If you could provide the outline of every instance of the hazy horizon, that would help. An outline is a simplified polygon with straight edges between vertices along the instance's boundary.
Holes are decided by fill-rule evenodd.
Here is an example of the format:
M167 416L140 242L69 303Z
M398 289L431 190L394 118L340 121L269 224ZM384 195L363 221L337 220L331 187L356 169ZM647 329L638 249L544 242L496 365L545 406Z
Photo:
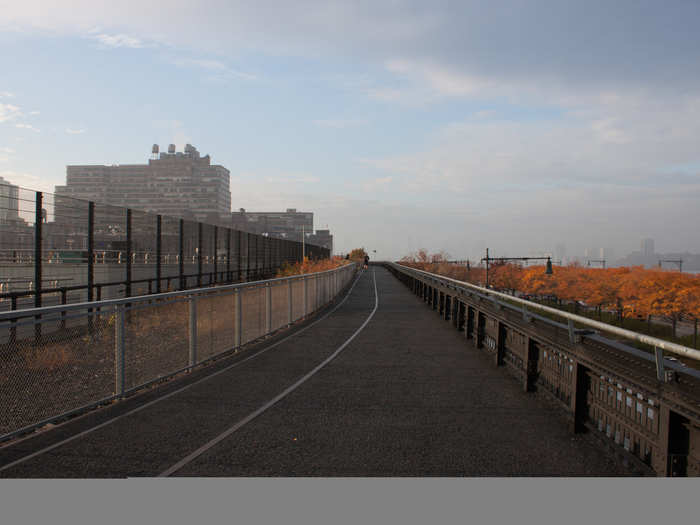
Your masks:
M614 248L616 259L639 249L642 238L654 238L657 253L700 252L697 225L700 219L700 33L700 4L687 2L538 2L513 1L496 5L405 2L257 2L255 6L228 2L73 2L69 8L44 2L3 3L0 33L4 72L0 85L0 176L16 185L48 191L65 182L66 164L138 164L147 162L152 144L191 144L231 171L232 208L266 212L291 208L315 213L315 228L331 228L337 253L362 245L381 259L396 259L420 248L473 258L489 247L493 254L519 256L554 251L557 244L565 244L568 255L582 254L585 249Z

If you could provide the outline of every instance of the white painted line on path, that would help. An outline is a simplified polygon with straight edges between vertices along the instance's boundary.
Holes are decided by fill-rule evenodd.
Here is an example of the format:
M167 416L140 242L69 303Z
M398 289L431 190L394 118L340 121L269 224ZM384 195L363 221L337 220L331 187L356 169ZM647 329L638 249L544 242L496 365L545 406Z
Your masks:
M339 347L330 356L296 382L290 386L281 393L241 420L166 470L159 474L159 477L166 477L176 472L189 463L210 449L230 435L263 413L295 390L330 362L363 330L373 317L378 307L378 295L376 281L376 275L373 271L373 276L375 296L375 303L374 308L368 317L360 327Z
M159 402L169 398L207 380L211 379L219 375L245 363L250 360L274 348L292 338L304 332L324 320L338 309L349 297L361 276L362 272L360 272L346 295L336 306L322 317L310 324L250 356L185 386L151 401L147 403L81 432L0 467L1 472L54 449L80 438L97 430L107 426L121 419L141 411Z

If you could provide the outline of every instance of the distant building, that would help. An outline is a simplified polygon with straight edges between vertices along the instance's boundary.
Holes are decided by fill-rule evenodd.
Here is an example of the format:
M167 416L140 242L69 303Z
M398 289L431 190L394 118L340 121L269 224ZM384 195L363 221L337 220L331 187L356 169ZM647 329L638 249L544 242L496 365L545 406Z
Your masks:
M55 221L60 222L72 216L70 199L81 199L114 206L129 208L205 222L213 216L230 215L231 203L229 170L219 165L212 165L208 154L202 158L196 148L187 143L184 153L175 151L175 146L171 144L167 153L159 153L158 145L153 146L152 157L147 164L119 165L79 165L67 166L67 185L55 187Z
M20 220L19 213L19 187L0 177L0 223L5 224L13 223Z
M307 237L307 243L315 245L328 249L331 254L333 253L333 237L330 233L330 230L324 229L326 230L317 230L314 234Z
M641 254L646 257L653 256L655 252L654 249L654 240L650 238L646 238L641 241Z
M555 247L555 259L562 262L563 265L564 263L567 253L566 249L566 245L563 243L557 243Z
M237 212L232 212L232 227L246 232L261 234L265 233L272 237L301 241L302 233L307 234L313 233L313 212L299 212L294 208L289 208L284 212L248 212L242 208Z

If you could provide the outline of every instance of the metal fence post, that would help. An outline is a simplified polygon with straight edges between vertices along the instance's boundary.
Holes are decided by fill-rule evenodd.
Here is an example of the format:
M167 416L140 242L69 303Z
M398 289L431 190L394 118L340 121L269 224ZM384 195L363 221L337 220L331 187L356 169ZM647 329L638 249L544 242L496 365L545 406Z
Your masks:
M306 317L308 313L308 283L307 279L305 275L302 276L303 288L303 313L302 317Z
M240 348L242 341L242 310L241 289L236 287L234 294L235 301L234 302L234 342L235 348Z
M181 218L179 221L179 283L180 281L179 289L183 290L186 286L184 275L184 219Z
M162 248L162 216L158 213L156 223L156 293L161 293L161 270Z
M271 290L271 286L269 282L266 285L265 293L266 309L266 333L269 334L272 330L272 309Z
M218 226L214 225L214 241L213 245L214 275L214 283L218 282L218 266L217 262L218 256ZM209 283L211 285L211 279Z
M34 274L35 308L41 307L42 301L42 220L43 192L36 192L35 199L35 222L34 255ZM41 341L41 323L39 322L40 316L35 316L35 343L38 345Z
M125 389L125 318L124 305L116 305L115 308L115 395L119 396L123 396Z
M87 239L87 249L88 253L87 266L87 301L92 303L93 299L94 273L94 223L95 203L91 200L88 204L88 216ZM92 334L94 330L94 319L92 315L92 309L88 309L88 329L90 334Z
M88 204L88 214L87 237L87 249L88 253L87 268L87 299L90 303L93 299L94 273L94 226L95 204L92 200Z
M190 295L188 300L189 304L189 368L194 367L197 363L197 297L194 295Z
M238 230L236 231L237 239L237 280L238 282L242 281L243 277L242 266L242 232Z
M197 287L202 287L202 264L203 232L203 226L201 222L198 222L198 237L197 260Z
M663 349L658 347L654 347L655 354L657 377L658 380L663 382L665 381L664 360Z
M42 216L43 202L43 192L36 192L35 199L35 217L34 262L35 308L41 307L42 301L42 226L43 220Z
M229 282L232 280L231 273L231 228L226 228L227 232L226 251L227 252L226 259L226 277L225 281Z
M126 277L125 296L130 297L132 292L131 288L132 280L132 210L127 207L126 214Z
M293 311L293 305L292 284L292 280L291 278L287 280L288 286L288 288L287 292L288 298L288 325L292 325Z
M251 242L251 235L248 231L246 234L246 281L250 281L251 271L250 272L251 263L250 265L251 257L251 252L250 248Z

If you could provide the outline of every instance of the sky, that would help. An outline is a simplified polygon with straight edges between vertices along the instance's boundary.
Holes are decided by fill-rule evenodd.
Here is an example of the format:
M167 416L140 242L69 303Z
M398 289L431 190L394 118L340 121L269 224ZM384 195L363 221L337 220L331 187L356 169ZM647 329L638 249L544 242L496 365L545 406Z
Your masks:
M332 229L337 253L363 245L377 259L397 259L416 249L443 250L455 258L482 257L486 247L499 256L526 256L552 252L563 243L569 256L604 247L619 256L639 249L641 238L654 238L657 252L700 251L700 2L694 1L504 1L500 2L326 1L73 1L69 3L0 0L0 176L20 186L50 192L65 181L66 164L146 163L152 144L191 144L231 171L232 209L274 211L292 208L315 212L315 227Z

